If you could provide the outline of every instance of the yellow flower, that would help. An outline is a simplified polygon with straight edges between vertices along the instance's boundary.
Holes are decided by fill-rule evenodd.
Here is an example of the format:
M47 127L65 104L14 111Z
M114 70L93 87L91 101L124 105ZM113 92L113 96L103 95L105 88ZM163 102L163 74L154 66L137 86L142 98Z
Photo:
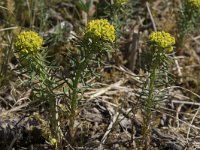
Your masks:
M115 0L115 4L118 5L123 5L129 2L127 1L129 0Z
M200 9L200 0L189 0L187 1L190 7L194 9Z
M115 41L115 30L114 26L109 23L108 20L104 19L95 19L97 20L93 20L89 22L87 26L85 31L85 35L87 38L91 38L93 40L98 40L100 39L107 42L111 42L111 43Z
M15 44L15 48L21 52L21 53L26 54L33 54L37 53L42 46L43 42L43 40L36 32L30 31L23 31L25 32L21 32L17 37Z
M151 42L156 44L158 47L163 48L167 50L169 52L173 51L173 46L175 43L175 38L170 35L170 34L163 31L159 32L152 32L149 37L149 38Z

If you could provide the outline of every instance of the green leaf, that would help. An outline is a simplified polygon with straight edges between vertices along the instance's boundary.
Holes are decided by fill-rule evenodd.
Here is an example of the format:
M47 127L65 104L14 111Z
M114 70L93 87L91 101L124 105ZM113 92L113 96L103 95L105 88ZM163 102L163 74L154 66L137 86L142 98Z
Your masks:
M85 3L84 2L83 0L80 0L75 3L77 7L83 11L86 11L84 12L88 13L92 5L93 0L90 0Z

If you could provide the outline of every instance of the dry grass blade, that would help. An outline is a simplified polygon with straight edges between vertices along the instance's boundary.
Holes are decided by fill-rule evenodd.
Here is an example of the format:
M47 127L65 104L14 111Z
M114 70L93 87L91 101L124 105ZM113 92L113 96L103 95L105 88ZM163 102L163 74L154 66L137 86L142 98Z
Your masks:
M199 107L193 117L190 123L190 125L192 125L194 121L200 110L200 107ZM189 140L189 138L191 127L192 126L189 126L186 139L188 143Z
M103 144L104 144L108 136L112 129L114 124L117 120L119 115L119 112L116 112L111 121L103 137L102 136L101 142L98 148L96 149L99 150L103 150L104 148L103 149Z
M0 33L1 32L9 30L13 30L19 28L17 27L10 27L6 28L0 29Z
M9 113L16 112L21 110L28 106L31 102L26 102L26 103L16 107L9 109L11 110L1 112L0 115L0 117L9 115Z
M91 95L89 99L88 100L88 101L92 101L91 100L100 96L106 92L112 89L120 88L119 87L119 86L127 82L125 81L127 80L121 80L117 82L108 86L108 87L100 89L97 89L95 92L95 94Z

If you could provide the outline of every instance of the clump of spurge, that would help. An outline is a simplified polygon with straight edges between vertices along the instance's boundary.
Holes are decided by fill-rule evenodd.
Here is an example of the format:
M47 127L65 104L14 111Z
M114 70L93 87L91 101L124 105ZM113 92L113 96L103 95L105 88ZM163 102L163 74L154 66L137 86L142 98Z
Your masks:
M172 52L173 50L173 46L175 43L175 38L170 35L170 34L163 31L159 31L161 32L152 32L149 37L149 41L150 40L152 46L156 46L159 49L165 49L169 52Z
M110 42L112 43L114 42L116 37L115 36L115 30L114 26L109 23L108 20L104 19L96 19L98 20L93 20L89 22L85 31L85 37L90 38L95 41L102 40L106 42Z
M85 78L91 77L95 75L97 75L96 69L103 60L102 57L103 55L111 50L112 50L112 44L115 42L116 38L115 27L111 24L105 19L94 19L89 22L86 26L85 30L84 35L82 38L76 39L77 49L77 55L71 59L72 67L73 65L75 69L71 75L69 82L70 80L71 82L67 84L70 85L67 92L68 96L68 104L69 108L68 109L70 110L68 115L69 121L69 130L70 128L69 134L71 137L72 141L75 140L75 136L76 130L75 122L78 111L77 111L79 107L81 96L83 94L87 87L92 86L87 84ZM80 87L81 84L86 85L88 86Z
M18 35L16 39L15 44L16 53L18 54L19 58L19 62L21 62L21 64L20 71L25 72L30 76L30 80L26 84L32 91L33 96L33 100L38 101L42 99L43 100L49 104L49 108L45 108L48 112L49 116L49 120L48 121L51 126L49 126L51 131L48 139L45 140L47 140L53 145L54 145L56 150L60 150L61 144L61 131L59 127L58 112L56 100L56 93L52 92L59 83L56 84L55 80L52 76L50 72L50 68L48 67L47 62L44 57L41 50L42 48L43 40L36 32L32 31L23 31Z
M63 108L67 108L65 114L67 119L69 130L67 131L69 135L71 145L75 144L77 130L76 117L78 115L79 111L78 111L83 94L87 87L90 87L86 81L88 78L92 77L97 74L97 66L99 66L103 60L102 57L103 55L112 49L112 45L116 39L115 31L115 27L111 24L105 19L97 19L89 22L86 26L84 36L73 40L76 47L76 53L70 49L68 49L67 58L69 58L66 62L70 68L66 68L64 69L74 70L69 73L69 77L61 74L62 77L58 77L56 72L60 66L51 67L51 62L49 62L44 58L49 56L44 49L42 52L42 45L43 41L38 34L32 31L26 31L21 33L17 36L15 44L15 48L20 60L23 71L31 77L30 81L28 82L29 86L32 90L33 95L33 99L44 101L49 104L47 109L50 128L49 142L54 145L56 150L61 150L63 145L62 146L63 137L62 130L60 122L60 111L62 111L60 108L59 101L62 100ZM58 92L61 88L63 90Z
M28 54L35 54L39 51L42 46L43 42L43 40L36 32L30 31L24 31L20 33L17 37L15 44L15 48L21 52L19 53Z
M160 32L152 32L149 36L149 47L148 52L151 59L150 64L148 64L149 68L148 69L149 75L144 83L143 88L144 89L141 94L140 101L143 108L143 121L142 136L143 136L142 140L142 144L144 149L150 149L151 132L152 126L153 128L152 119L153 109L155 109L156 105L164 99L165 95L165 93L161 92L160 89L165 87L168 81L168 77L167 75L168 71L168 67L170 60L170 58L167 53L172 52L174 48L172 47L175 43L175 38L170 35L170 34L163 31L158 31Z

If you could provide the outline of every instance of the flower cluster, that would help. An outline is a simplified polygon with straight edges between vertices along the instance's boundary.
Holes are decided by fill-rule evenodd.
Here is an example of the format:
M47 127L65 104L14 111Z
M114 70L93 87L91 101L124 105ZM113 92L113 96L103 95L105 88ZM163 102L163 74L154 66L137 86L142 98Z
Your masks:
M31 31L23 31L25 32L21 32L17 37L15 44L15 48L21 52L21 53L26 54L33 54L37 53L40 48L41 48L43 43L43 39L35 32Z
M173 51L173 46L175 43L175 38L170 35L170 34L163 31L159 32L152 32L149 37L150 41L150 42L154 43L159 47L165 49L169 52Z
M200 0L190 0L186 1L188 2L190 8L193 9L200 9Z
M115 4L118 5L123 5L129 2L127 1L129 0L115 0Z
M109 23L108 20L104 19L95 19L97 20L93 20L89 22L87 26L85 31L85 35L87 38L91 38L91 39L96 41L97 40L102 40L104 41L113 43L115 40L115 30L114 26Z

